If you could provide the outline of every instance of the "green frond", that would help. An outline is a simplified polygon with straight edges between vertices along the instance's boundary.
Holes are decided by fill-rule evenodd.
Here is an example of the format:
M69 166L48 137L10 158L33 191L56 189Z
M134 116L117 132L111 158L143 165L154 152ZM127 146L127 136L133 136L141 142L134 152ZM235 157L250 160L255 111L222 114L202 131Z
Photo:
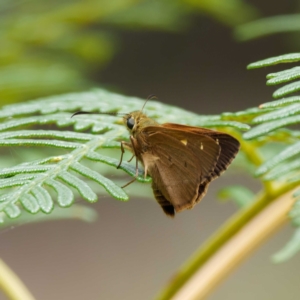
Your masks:
M292 96L290 97L289 97L281 99L274 101L264 103L260 105L260 108L265 109L270 108L268 109L277 108L283 106L285 106L294 103L299 103L300 101L300 96Z
M43 213L49 213L53 210L54 206L50 193L43 187L38 185L33 189L32 190L32 195L34 196L38 203L39 207Z
M287 180L286 178L289 176L291 176L291 172L296 171L300 169L300 159L295 159L289 162L285 160L284 164L281 164L275 167L267 174L264 177L265 180L270 180L268 181L275 180Z
M241 122L252 123L253 118L254 118L257 116L264 114L264 113L269 111L273 111L273 109L272 108L268 109L263 109L256 107L248 109L247 109L243 111L235 112L231 113L227 112L221 114L222 119L227 120L233 120ZM250 129L250 127L247 128ZM248 124L243 124L246 125Z
M225 200L231 199L236 203L238 207L242 208L247 206L252 203L254 198L255 198L255 194L250 190L246 187L237 185L232 185L234 186L229 186L222 189L218 192L218 197L224 201Z
M90 169L77 162L78 163L74 163L71 167L71 169L84 176L93 180L103 186L107 192L113 196L114 198L125 201L128 200L127 194L123 191L124 190L115 184L110 180L101 175L97 172Z
M286 261L292 257L297 253L300 251L300 228L296 229L293 235L288 242L280 251L273 255L272 260L276 263L280 263Z
M300 91L300 81L290 82L300 78L300 66L288 69L267 75L267 85L285 84L273 93L273 98L280 98L278 100L264 103L259 106L261 112L249 119L251 124L259 124L243 134L244 140L251 140L258 145L264 145L258 151L263 152L264 160L256 170L255 175L263 177L262 180L270 183L290 185L293 189L296 184L300 185L300 160L299 156L300 152L300 144L299 140L300 134L299 130L287 129L286 126L296 125L300 123L300 97L297 95L284 98L281 97ZM295 255L300 249L300 200L299 202L300 189L293 195L297 200L289 214L293 224L298 227L288 243L277 253L272 258L274 262L283 262ZM281 63L296 62L300 60L300 53L293 53L263 60L250 64L247 69L265 67ZM280 147L274 152L276 148L276 144L280 143Z
M274 73L271 73L267 75L267 85L274 85L283 83L287 82L300 78L300 67L295 67L290 69Z
M43 140L37 140L17 139L7 139L9 140L4 140L0 141L0 146L42 146L59 148L72 149L79 147L77 143L61 141Z
M95 152L92 151L86 155L86 158L91 160L94 161L102 162L111 166L116 167L119 165L119 160L112 157L105 156L99 153ZM122 163L119 168L124 171L128 174L132 176L135 176L136 172L135 167L132 165L126 162L122 162ZM151 182L151 178L150 177L144 178L143 174L143 170L139 168L139 174L137 178L138 182Z
M20 208L16 205L12 203L7 203L7 202L0 205L1 210L3 209L7 216L11 218L15 218L19 216L21 212Z
M239 26L235 29L235 35L238 40L245 41L265 36L277 33L300 31L300 25L299 21L300 17L300 14L293 14L289 15L285 15L273 16L260 19L247 23L243 24Z
M40 207L36 198L31 194L24 194L20 197L20 201L24 208L25 209L29 212L32 213L37 213L39 211Z
M298 148L300 147L299 138L299 131L287 129L285 127L298 124L300 121L300 96L292 96L287 98L283 98L272 102L265 103L259 106L262 112L262 114L256 116L252 119L252 123L257 125L243 135L244 139L249 140L253 140L269 142L280 142L285 144L284 148L266 159L259 167L256 171L256 176L264 176L264 180L270 181L277 180L284 182L298 182L300 179L297 170L300 165L298 155L300 152ZM284 83L288 82L300 77L300 66L267 75L267 84L272 85ZM300 60L300 53L292 53L263 60L250 64L247 69L269 66L280 63L292 62L296 62ZM283 86L273 94L273 98L281 97L300 90L300 80Z
M286 118L292 116L299 114L300 110L300 103L295 103L297 104L293 104L280 108L280 109L269 112L254 118L252 121L254 124L263 123L275 120L281 120Z
M47 185L53 188L57 194L57 200L58 204L62 207L67 207L73 204L74 200L74 195L71 189L66 186L58 181L52 179L48 179L45 181L45 185Z
M279 98L290 94L296 92L300 90L300 81L296 81L296 82L291 83L284 86L278 89L273 93L273 97L275 98Z
M51 214L46 214L41 211L37 212L34 216L34 218L32 217L32 213L25 211L27 210L22 210L21 215L17 218L12 219L3 213L4 212L0 213L0 228L9 228L12 226L27 224L35 222L39 222L52 221L62 219L78 219L82 221L88 222L92 222L96 220L97 214L92 208L79 204L75 204L67 209L61 208L57 206L52 212Z
M261 176L265 174L275 167L284 161L285 161L295 156L300 153L300 142L298 142L286 147L283 151L279 153L275 156L265 162L258 168L256 172L256 176Z
M300 53L289 53L291 54L286 54L274 57L269 58L252 63L247 66L247 69L252 69L266 67L282 63L287 63L296 62L300 61Z
M7 215L14 218L20 215L22 206L26 211L35 214L42 212L47 214L52 212L56 204L62 207L67 207L72 205L77 194L90 203L97 201L98 197L95 191L101 189L115 198L122 201L126 201L130 198L121 187L106 176L106 174L116 172L116 166L132 176L136 175L135 165L124 161L119 167L119 158L114 157L113 151L107 153L108 149L120 148L120 140L128 140L128 133L119 116L96 113L103 112L126 113L141 109L145 100L132 97L128 97L102 90L94 90L94 91L56 96L43 99L39 99L22 104L7 105L0 112L0 147L23 147L24 151L29 148L33 158L35 152L37 157L0 170L0 211L4 211ZM155 101L149 101L145 109L147 114L162 123L167 122L174 122L197 126L231 128L231 130L246 130L250 128L247 124L234 120L228 120L220 116L200 116L190 112ZM150 177L144 178L143 170L139 169L137 180L144 183L152 181ZM71 118L73 113L80 110L94 112L96 114L80 115ZM55 147L58 154L49 156ZM36 151L43 146L43 152Z
M300 202L299 198L300 194L300 190L298 190L293 196L297 199L292 209L289 214L290 217L294 225L299 227L300 225Z
M283 133L278 130L287 126L298 124L300 120L299 114L300 110L300 104L299 106L300 96L292 96L290 97L284 98L274 101L261 104L258 109L262 110L260 114L257 111L257 116L254 116L250 123L255 124L260 124L247 132L243 135L244 139L248 140L260 138L261 139L271 134L276 138L276 134ZM300 67L296 67L275 73L271 73L267 75L268 81L266 83L274 85L288 82L300 77ZM293 53L262 60L248 65L248 69L256 68L274 65L274 64L290 62L296 62L300 60L300 53ZM273 95L274 98L282 97L300 90L300 80L292 83L284 85L284 86L276 90Z
M20 174L36 173L50 171L53 167L49 165L50 166L44 166L46 165L40 166L31 166L21 165L23 166L18 166L9 168L5 168L0 171L0 178L3 177L9 177Z
M257 144L263 145L272 143L276 142L283 144L289 144L293 143L298 140L300 136L300 132L296 130L292 130L285 128L281 128L271 132L266 135L255 140ZM269 147L268 151L272 150Z
M15 138L15 139L26 138L46 138L57 139L77 141L87 141L91 140L94 136L91 134L84 134L75 132L65 131L43 130L21 130L17 131L12 131L4 132L0 133L0 141L3 140Z
M242 130L245 131L250 129L251 128L249 125L241 123L242 122L232 121L220 120L218 121L208 121L204 123L201 126L217 128L222 127L229 127L234 128L238 130Z
M28 183L32 180L36 178L37 177L33 174L19 174L12 177L5 179L0 179L0 189L3 189L17 186L21 186Z
M85 199L90 202L94 202L97 200L97 196L87 184L82 180L78 178L72 174L66 171L62 172L57 176L57 177L66 183L70 186L78 190L79 194Z
M242 135L245 140L249 140L263 136L265 136L270 133L279 128L280 128L291 125L298 124L300 121L300 116L298 115L296 116L286 117L286 118L268 122L259 125L253 128L247 132Z

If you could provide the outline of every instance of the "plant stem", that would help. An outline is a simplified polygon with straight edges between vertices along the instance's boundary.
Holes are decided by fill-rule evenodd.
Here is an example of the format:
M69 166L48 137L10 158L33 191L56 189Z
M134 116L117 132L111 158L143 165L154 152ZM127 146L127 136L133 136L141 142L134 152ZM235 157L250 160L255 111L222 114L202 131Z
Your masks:
M156 299L159 300L170 300L181 288L184 289L186 283L201 269L204 264L208 265L208 262L216 253L221 251L225 244L247 225L249 221L265 209L268 204L296 186L298 184L288 185L290 186L284 185L277 188L272 195L265 193L259 194L256 201L255 201L249 206L241 210L225 223L203 246L199 248L197 252L190 258L176 275L171 282L160 294ZM185 300L192 299L194 298L181 298ZM286 211L282 212L285 216ZM258 235L260 230L256 231ZM220 269L221 275L222 273Z
M223 279L246 257L268 237L278 229L287 219L287 213L291 208L295 200L292 196L292 192L290 192L278 198L268 206L254 218L249 222L211 257L185 284L171 300L179 300L204 299L217 285Z
M9 299L14 300L33 300L35 299L31 294L23 283L17 276L4 262L5 261L0 260L0 288L1 290Z

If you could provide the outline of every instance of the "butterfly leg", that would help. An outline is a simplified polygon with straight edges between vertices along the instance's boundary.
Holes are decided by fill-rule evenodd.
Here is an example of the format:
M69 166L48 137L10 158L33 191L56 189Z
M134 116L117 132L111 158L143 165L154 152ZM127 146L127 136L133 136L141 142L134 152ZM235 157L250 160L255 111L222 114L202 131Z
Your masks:
M132 183L136 180L136 177L133 178L133 179L121 187L124 188Z
M130 136L131 144L131 149L133 149L134 154L132 158L130 159L131 161L134 156L136 157L136 172L135 177L137 177L139 172L138 167L137 151L137 149L136 149L138 145L137 144L136 139L132 136Z
M131 162L132 160L135 156L135 154L131 155L133 156L126 162Z
M121 187L123 188L136 181L136 179L139 175L139 169L137 156L135 154L135 150L134 145L135 145L134 141L135 141L131 136L130 138L132 143L131 145L128 143L122 142L126 145L124 146L130 146L130 150L134 152L134 153L130 159L129 161L131 161L135 156L136 158L136 164L135 168L136 170L134 178L130 181ZM121 159L123 156L123 151L122 154ZM124 147L123 150L124 152Z
M117 167L117 169L119 169L121 165L123 158L123 156L125 152L124 148L125 148L131 151L131 153L133 149L131 145L131 144L124 141L122 141L121 144L121 156L120 161Z
M120 162L118 166L118 168L119 168L122 162L124 151L125 153L124 147L132 152L133 152L133 156L130 158L129 163L135 156L136 158L136 173L134 178L122 187L123 188L129 185L135 181L138 176L139 172L138 167L138 160L136 154L136 150L137 144L135 138L131 136L130 138L131 142L131 144L123 141L121 143L121 157Z

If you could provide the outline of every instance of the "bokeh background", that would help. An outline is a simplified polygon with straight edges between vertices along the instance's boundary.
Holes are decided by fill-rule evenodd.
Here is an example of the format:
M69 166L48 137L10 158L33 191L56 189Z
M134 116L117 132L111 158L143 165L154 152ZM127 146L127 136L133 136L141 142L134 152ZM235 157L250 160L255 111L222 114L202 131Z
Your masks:
M265 74L271 70L246 71L246 64L257 60L286 53L300 51L295 34L278 34L244 42L238 41L233 33L236 26L261 17L296 13L299 9L299 1L224 1L220 0L206 1L187 0L183 1L131 1L127 0L53 1L31 1L2 1L0 5L1 20L0 75L0 102L4 104L65 92L86 90L98 86L129 95L145 98L150 94L156 94L160 101L182 107L200 114L216 114L226 111L238 111L271 100L272 88L265 86ZM109 197L102 197L92 206L98 213L98 220L92 223L86 223L74 220L29 224L8 228L0 232L0 251L2 259L18 274L37 299L47 300L54 299L103 299L107 300L124 299L152 299L190 255L238 209L232 202L220 202L216 197L218 189L234 182L244 184L255 191L259 191L259 183L245 174L236 172L232 169L212 184L205 199L192 210L178 214L174 220L166 217L153 199L132 199L126 203L119 202ZM287 224L278 234L269 240L223 282L208 299L213 300L296 299L299 294L299 278L300 262L298 256L281 265L273 265L269 259L289 238L292 233L291 225ZM129 192L141 184L135 183L125 189ZM18 155L17 149L9 155Z

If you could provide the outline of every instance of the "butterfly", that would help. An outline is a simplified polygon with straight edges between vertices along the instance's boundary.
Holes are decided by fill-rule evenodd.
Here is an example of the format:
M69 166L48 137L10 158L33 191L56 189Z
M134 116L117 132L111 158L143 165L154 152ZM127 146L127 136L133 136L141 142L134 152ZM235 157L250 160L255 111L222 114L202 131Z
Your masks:
M239 150L240 144L237 139L228 134L221 132L203 128L170 123L159 124L142 112L143 108L139 111L134 111L123 116L123 122L129 131L130 135L130 141L121 141L121 158L118 167L120 167L125 149L131 151L133 155L136 159L136 178L138 174L138 162L141 162L144 167L144 176L150 175L152 178L152 187L154 196L166 215L173 217L176 213L186 209L190 209L204 197L211 181L220 176L228 167L235 157ZM78 112L73 115L88 113L89 112ZM135 178L125 186L133 182Z

